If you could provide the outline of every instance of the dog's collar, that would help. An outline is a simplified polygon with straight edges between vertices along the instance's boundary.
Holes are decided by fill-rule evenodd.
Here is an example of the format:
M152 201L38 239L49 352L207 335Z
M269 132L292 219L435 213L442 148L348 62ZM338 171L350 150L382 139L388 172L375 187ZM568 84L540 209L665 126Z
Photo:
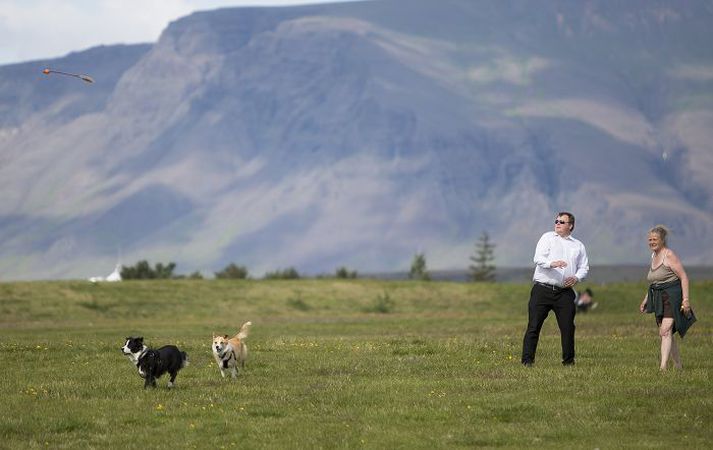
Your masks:
M219 354L221 360L230 361L235 355L234 351L233 351L232 347L227 347L225 351L221 354ZM225 360L227 354L228 356L227 360L226 358Z
M226 346L222 352L218 352L218 355L221 360L224 358L229 351L232 351L232 347L230 345L226 345Z

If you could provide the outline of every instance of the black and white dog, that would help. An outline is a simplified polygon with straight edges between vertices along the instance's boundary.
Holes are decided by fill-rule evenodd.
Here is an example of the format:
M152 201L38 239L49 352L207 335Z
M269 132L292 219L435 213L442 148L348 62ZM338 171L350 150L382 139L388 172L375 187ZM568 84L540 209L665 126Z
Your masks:
M143 344L143 337L127 337L122 352L138 370L140 376L145 379L144 388L150 387L156 387L156 380L166 373L170 373L170 379L168 385L169 388L174 386L174 382L179 370L188 365L188 361L187 354L173 345L167 345L157 349L152 349Z

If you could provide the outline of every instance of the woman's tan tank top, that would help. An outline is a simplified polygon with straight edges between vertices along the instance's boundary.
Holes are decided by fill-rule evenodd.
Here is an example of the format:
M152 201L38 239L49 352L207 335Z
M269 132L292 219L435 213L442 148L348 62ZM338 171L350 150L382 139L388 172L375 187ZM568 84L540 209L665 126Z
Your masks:
M650 269L647 276L648 283L661 284L670 282L678 279L678 277L673 270L669 267L665 265L666 256L669 254L667 249L661 264L656 268L652 269L650 264ZM654 256L652 253L652 261Z

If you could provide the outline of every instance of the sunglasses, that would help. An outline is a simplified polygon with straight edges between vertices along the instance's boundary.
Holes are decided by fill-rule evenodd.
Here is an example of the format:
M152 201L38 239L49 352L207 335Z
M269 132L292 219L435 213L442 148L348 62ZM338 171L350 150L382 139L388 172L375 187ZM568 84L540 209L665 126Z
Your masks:
M571 222L567 222L559 220L555 220L555 224L568 224Z

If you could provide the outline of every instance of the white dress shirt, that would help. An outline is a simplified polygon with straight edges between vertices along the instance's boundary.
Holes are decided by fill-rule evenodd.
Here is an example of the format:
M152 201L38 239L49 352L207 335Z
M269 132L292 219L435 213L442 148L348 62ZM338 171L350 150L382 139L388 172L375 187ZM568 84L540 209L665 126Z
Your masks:
M553 231L550 231L542 235L535 250L534 261L536 265L533 277L533 281L563 287L565 279L574 275L580 282L588 275L589 267L585 246L578 240L570 236L563 238ZM562 260L567 263L567 267L561 268L554 268L550 267L551 263L558 260Z

